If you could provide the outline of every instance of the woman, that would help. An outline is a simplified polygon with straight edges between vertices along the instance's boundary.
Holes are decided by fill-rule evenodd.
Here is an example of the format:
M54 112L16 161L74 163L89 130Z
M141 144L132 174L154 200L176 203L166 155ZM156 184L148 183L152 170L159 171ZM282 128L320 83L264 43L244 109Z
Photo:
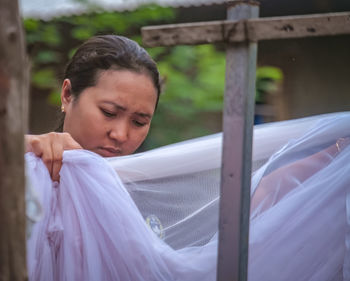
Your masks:
M61 91L62 112L64 115L63 122L60 126L64 133L50 133L38 136L26 135L26 152L33 152L43 160L48 169L53 180L58 182L62 159L63 151L81 148L92 151L102 156L107 157L126 155L133 153L142 143L147 135L154 112L157 105L160 93L159 75L156 65L147 52L135 42L124 37L111 35L93 37L79 48L67 66Z
M147 226L137 207L117 175L101 156L114 156L130 154L141 144L147 133L159 96L158 74L153 63L142 49L128 39L112 36L92 38L80 48L67 68L67 73L62 89L62 103L65 116L62 134L51 133L46 135L27 137L28 150L43 158L53 180L58 181L58 172L62 166L60 183L52 183L41 161L29 154L27 160L33 183L46 210L44 219L36 224L28 244L28 266L31 280L202 280L215 280L217 241L215 236L202 247L188 247L174 250L157 237ZM347 268L344 259L346 218L335 219L346 213L346 185L349 181L350 168L344 166L349 156L348 138L341 139L349 125L349 115L329 122L325 122L296 141L292 141L268 161L253 177L253 191L250 245L249 280L341 280L343 264L345 273ZM118 49L128 48L121 58L115 53L117 41ZM91 153L81 150L66 151L62 160L63 150L83 148L96 153ZM160 196L164 190L152 192L154 197ZM331 189L324 188L325 184L336 183ZM141 194L145 195L147 190L141 185ZM328 205L331 209L330 213L323 212ZM194 161L206 163L197 156ZM336 123L339 131L331 131ZM321 143L325 136L333 137ZM197 232L192 226L188 232ZM332 230L325 236L325 229ZM330 228L328 222L335 223ZM320 239L319 233L326 238Z
M33 227L31 237L28 241L27 257L30 280L97 280L120 280L124 281L149 280L193 280L192 276L213 279L216 270L198 272L198 260L185 266L184 254L176 253L149 230L133 201L120 181L100 156L107 157L129 155L139 147L147 135L160 94L159 75L156 65L144 49L135 42L120 36L109 35L93 37L80 47L68 65L65 74L61 92L62 110L64 114L63 133L50 133L38 136L26 136L27 152L31 152L42 159L42 162L29 153L27 157L28 173L31 177L31 184L39 195L44 209L45 217ZM204 256L211 256L211 268L215 267L215 250ZM47 170L42 167L44 162L54 183L49 183ZM82 175L75 170L82 167L86 174ZM65 175L60 180L59 171Z

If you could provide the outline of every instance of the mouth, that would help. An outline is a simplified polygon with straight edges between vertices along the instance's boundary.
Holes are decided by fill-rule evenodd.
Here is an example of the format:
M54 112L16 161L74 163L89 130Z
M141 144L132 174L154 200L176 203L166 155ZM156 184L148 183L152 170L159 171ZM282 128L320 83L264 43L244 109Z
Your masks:
M122 153L121 149L116 148L112 147L99 147L98 150L99 150L99 154L104 157L110 157L121 156L122 154Z

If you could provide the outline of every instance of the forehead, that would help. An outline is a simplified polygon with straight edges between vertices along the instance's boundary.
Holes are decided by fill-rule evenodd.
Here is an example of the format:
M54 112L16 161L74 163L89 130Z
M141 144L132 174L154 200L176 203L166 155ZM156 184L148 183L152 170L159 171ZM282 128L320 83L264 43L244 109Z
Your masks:
M120 86L125 84L129 82L131 82L131 84L140 84L141 81L142 83L141 85L151 86L151 84L156 92L156 88L150 75L145 71L123 70L125 69L118 70L108 69L110 70L105 70L97 72L97 78L96 85L103 86L103 84L106 85L112 85L116 86L118 85Z
M157 98L157 91L150 76L144 73L141 73L128 70L109 70L100 72L97 78L97 84L85 90L91 93L90 97L98 101L106 100L119 103L123 106L137 106L144 105L145 108L149 107L154 110Z

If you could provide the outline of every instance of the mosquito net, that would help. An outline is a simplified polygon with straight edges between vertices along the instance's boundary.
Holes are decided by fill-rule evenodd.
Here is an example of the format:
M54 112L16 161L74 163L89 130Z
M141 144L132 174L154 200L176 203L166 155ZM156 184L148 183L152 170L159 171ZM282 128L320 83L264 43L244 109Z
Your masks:
M221 135L217 134L125 157L106 159L90 151L74 150L64 152L60 183L52 182L46 168L41 160L30 153L26 155L28 175L32 182L32 191L36 192L44 211L42 219L34 225L32 234L27 243L27 255L29 280L70 280L147 281L152 280L213 281L216 275L218 218L221 154ZM327 115L255 126L253 148L253 168L250 222L248 276L249 280L323 281L350 280L350 196L349 192L350 172L349 160L350 152L350 112ZM35 208L31 208L31 219L36 220Z
M220 171L222 147L222 133L166 146L147 152L129 156L107 159L119 175L149 226L157 235L174 248L177 249L189 246L202 245L209 241L218 230L218 214L220 187ZM270 123L254 126L253 157L252 168L253 172L262 166L273 153L277 151L288 142L301 136L319 120L326 116L318 116L294 120Z

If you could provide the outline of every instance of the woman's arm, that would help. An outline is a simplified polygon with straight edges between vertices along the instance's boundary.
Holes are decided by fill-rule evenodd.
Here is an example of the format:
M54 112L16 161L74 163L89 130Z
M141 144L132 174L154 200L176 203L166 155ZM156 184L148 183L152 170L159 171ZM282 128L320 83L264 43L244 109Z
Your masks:
M53 181L59 181L59 172L61 168L62 164L63 150L80 149L82 148L71 136L69 133L60 133L50 132L50 133L39 135L25 135L25 152L33 152L36 156L41 157L48 170Z
M299 185L311 176L329 164L333 158L337 156L340 151L350 143L350 138L341 138L334 144L323 150L304 158L279 168L262 178L252 198L251 205L251 211L255 210L258 206L260 211L262 211L270 207L276 203L290 191Z

